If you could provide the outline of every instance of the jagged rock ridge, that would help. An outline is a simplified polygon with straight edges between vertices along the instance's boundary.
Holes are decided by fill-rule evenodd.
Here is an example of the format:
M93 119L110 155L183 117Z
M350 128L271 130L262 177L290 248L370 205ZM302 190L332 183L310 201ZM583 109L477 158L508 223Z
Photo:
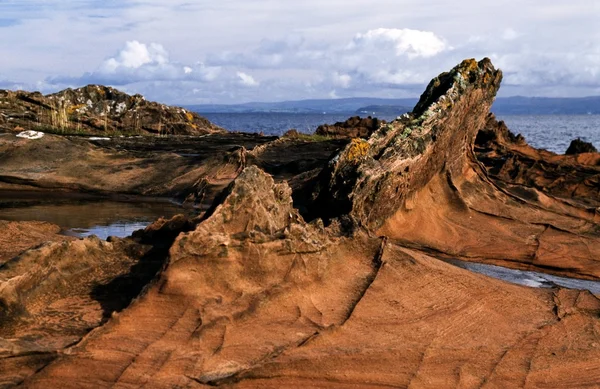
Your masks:
M138 94L132 96L110 87L95 85L90 85L77 89L68 89L45 96L38 92L32 92L0 90L0 128L11 131L24 129L31 130L48 130L65 133L111 133L171 135L198 135L225 131L196 113L179 108L148 101L142 96Z

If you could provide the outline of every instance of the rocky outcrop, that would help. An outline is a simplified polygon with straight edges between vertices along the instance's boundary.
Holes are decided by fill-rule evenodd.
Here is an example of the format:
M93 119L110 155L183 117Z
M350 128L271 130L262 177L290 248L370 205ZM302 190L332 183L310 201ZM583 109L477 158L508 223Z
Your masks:
M338 138L367 138L381 126L386 124L386 121L371 117L363 118L356 116L350 118L343 122L337 122L333 125L325 124L318 127L315 132L316 135Z
M422 387L465 386L516 387L525 386L582 387L600 378L593 366L600 354L596 341L600 301L588 292L528 288L494 280L453 266L388 239L371 237L364 231L356 231L352 237L344 237L335 222L327 229L318 221L307 224L292 206L291 191L286 183L278 184L256 167L246 168L228 189L222 203L191 232L180 235L171 248L168 264L159 279L133 304L23 383L24 387L145 386L161 388L174 387ZM574 370L583 372L575 375L565 373Z
M489 60L479 61L465 61L448 73L444 73L432 80L411 114L382 127L367 140L354 139L329 165L323 172L315 192L315 204L311 218L316 216L330 218L348 214L359 224L370 229L377 229L397 211L404 208L408 199L437 175L453 174L461 176L460 170L469 157L470 148L478 132L485 124L485 117L492 103L501 80L501 72L494 69Z
M89 85L78 89L67 89L57 93L43 96L40 92L9 91L0 89L0 129L15 131L15 128L62 133L87 134L132 134L141 135L145 134L164 135L200 135L225 131L196 113L179 108L148 101L141 95L129 95L110 87L95 85Z
M597 153L598 151L593 145L592 143L586 142L578 138L573 140L572 140L570 144L565 153L566 155L570 155L584 153Z
M169 197L207 209L217 194L230 184L246 165L257 165L280 180L287 180L322 167L331 156L348 142L343 139L282 138L268 137L251 134L237 134L229 133L197 137L165 137L117 138L109 140L87 140L80 137L70 137L47 135L37 140L27 140L10 135L0 136L0 190L20 190L50 192L60 195L69 192L94 196L140 196Z
M480 131L475 142L475 149L477 160L485 166L488 177L498 185L514 191L516 187L525 188L533 188L537 191L571 202L576 201L580 206L596 208L600 205L600 153L589 153L568 155L557 155L548 151L535 149L527 144L522 136L512 134L502 121L497 121L493 114L489 114L485 128Z
M92 239L67 244L69 256L51 256L50 266L33 267L36 279L23 265L31 252L0 269L0 291L4 292L5 323L23 323L7 328L6 358L0 360L2 382L30 388L131 387L312 387L317 388L368 387L465 388L532 387L591 387L600 381L597 362L600 357L600 300L590 292L564 289L535 289L495 280L440 261L449 257L599 279L598 196L591 190L580 197L545 185L543 179L528 184L525 166L530 163L531 178L546 169L549 153L533 150L487 113L503 76L486 60L468 60L433 80L410 116L381 127L367 139L353 139L331 158L323 170L299 179L299 173L288 180L302 182L294 189L284 180L278 182L252 163L266 165L272 150L288 150L290 139L277 140L252 149L234 148L221 163L227 176L236 176L203 217L192 222L181 218L159 221L131 241L97 242ZM106 323L80 320L96 330L63 349L64 343L54 343L55 354L44 360L19 359L48 354L37 342L24 353L11 342L24 341L12 328L32 329L31 323L53 323L53 314L44 301L58 293L72 293L89 303L88 277L73 281L74 287L49 291L54 279L71 281L79 262L106 277L110 267L119 281L122 266L111 264L118 252L124 263L140 264L136 253L169 248L156 262L159 273L125 309L122 300L118 314L102 315ZM575 156L561 156L554 167L559 170L574 163L570 186L588 183ZM89 254L103 245L110 254L106 264ZM306 195L302 214L293 206L299 191ZM207 171L217 178L219 164L211 160ZM26 324L24 311L33 312L36 320ZM585 164L585 172L594 172L593 164ZM120 290L112 286L104 289L105 294ZM512 169L501 168L512 159ZM164 242L149 248L149 242Z
M146 288L164 264L168 251L178 234L192 229L192 222L180 215L170 220L160 220L136 234L136 240L112 238L104 242L95 237L76 240L55 239L9 260L0 267L0 387L11 387L22 383L25 378L42 368L59 356L60 351L78 342L93 329L113 318Z
M557 274L596 279L600 278L600 240L597 208L600 204L597 166L581 165L571 156L571 162L557 160L555 154L530 149L521 138L512 136L502 124L491 125L488 120L488 113L502 76L487 59L479 62L469 60L432 80L410 117L393 122L377 131L367 140L354 140L322 172L313 192L314 201L306 215L309 219L317 217L334 218L342 217L349 221L350 228L364 228L420 249L433 250L448 257L487 262L522 269L539 269ZM499 151L476 155L475 143L480 130L487 127L479 140L494 138ZM565 169L569 169L569 178L564 178ZM493 137L488 131L494 126Z

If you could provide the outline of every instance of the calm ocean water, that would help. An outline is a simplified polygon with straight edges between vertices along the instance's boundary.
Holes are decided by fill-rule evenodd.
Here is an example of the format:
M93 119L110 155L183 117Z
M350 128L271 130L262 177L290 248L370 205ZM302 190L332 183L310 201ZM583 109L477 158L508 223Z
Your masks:
M600 115L500 115L498 120L504 120L509 128L516 133L520 133L527 139L528 143L537 148L542 148L559 153L564 153L572 139L579 137L586 141L591 142L600 149ZM306 114L284 113L200 113L214 123L231 131L254 132L262 132L266 135L280 135L293 128L304 133L312 133L319 125L327 123L332 124L339 121L343 121L356 114ZM396 117L380 115L379 119L392 120Z

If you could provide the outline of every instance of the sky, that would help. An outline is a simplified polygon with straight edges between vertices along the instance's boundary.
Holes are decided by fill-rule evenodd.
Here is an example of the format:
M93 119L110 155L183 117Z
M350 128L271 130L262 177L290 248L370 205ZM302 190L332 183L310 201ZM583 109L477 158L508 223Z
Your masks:
M318 98L367 97L399 98L419 96L430 79L451 68L464 59L489 57L505 74L500 96L522 96L575 97L600 95L600 2L593 0L507 0L454 2L437 0L221 0L217 1L155 0L0 0L0 88L34 90L46 93L89 84L106 84L129 93L140 93L149 99L171 104L225 104L255 101L276 101Z

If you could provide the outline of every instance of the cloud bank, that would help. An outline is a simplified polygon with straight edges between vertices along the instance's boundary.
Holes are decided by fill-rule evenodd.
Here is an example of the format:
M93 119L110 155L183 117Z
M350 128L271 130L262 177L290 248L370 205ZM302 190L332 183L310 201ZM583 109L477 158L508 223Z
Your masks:
M505 73L502 95L578 96L600 94L600 30L597 26L600 10L581 0L573 0L567 4L549 4L540 0L515 1L505 0L485 4L469 0L457 5L437 0L405 0L400 8L394 0L356 0L350 3L334 0L324 3L313 0L292 4L263 0L250 3L237 0L225 0L218 3L175 0L168 3L152 0L58 2L54 0L33 0L26 2L9 1L0 4L0 32L5 39L0 40L0 87L20 87L48 92L88 84L106 84L156 100L173 103L229 103L260 100L269 101L310 98L366 96L393 97L416 97L430 79L466 58L490 57Z

